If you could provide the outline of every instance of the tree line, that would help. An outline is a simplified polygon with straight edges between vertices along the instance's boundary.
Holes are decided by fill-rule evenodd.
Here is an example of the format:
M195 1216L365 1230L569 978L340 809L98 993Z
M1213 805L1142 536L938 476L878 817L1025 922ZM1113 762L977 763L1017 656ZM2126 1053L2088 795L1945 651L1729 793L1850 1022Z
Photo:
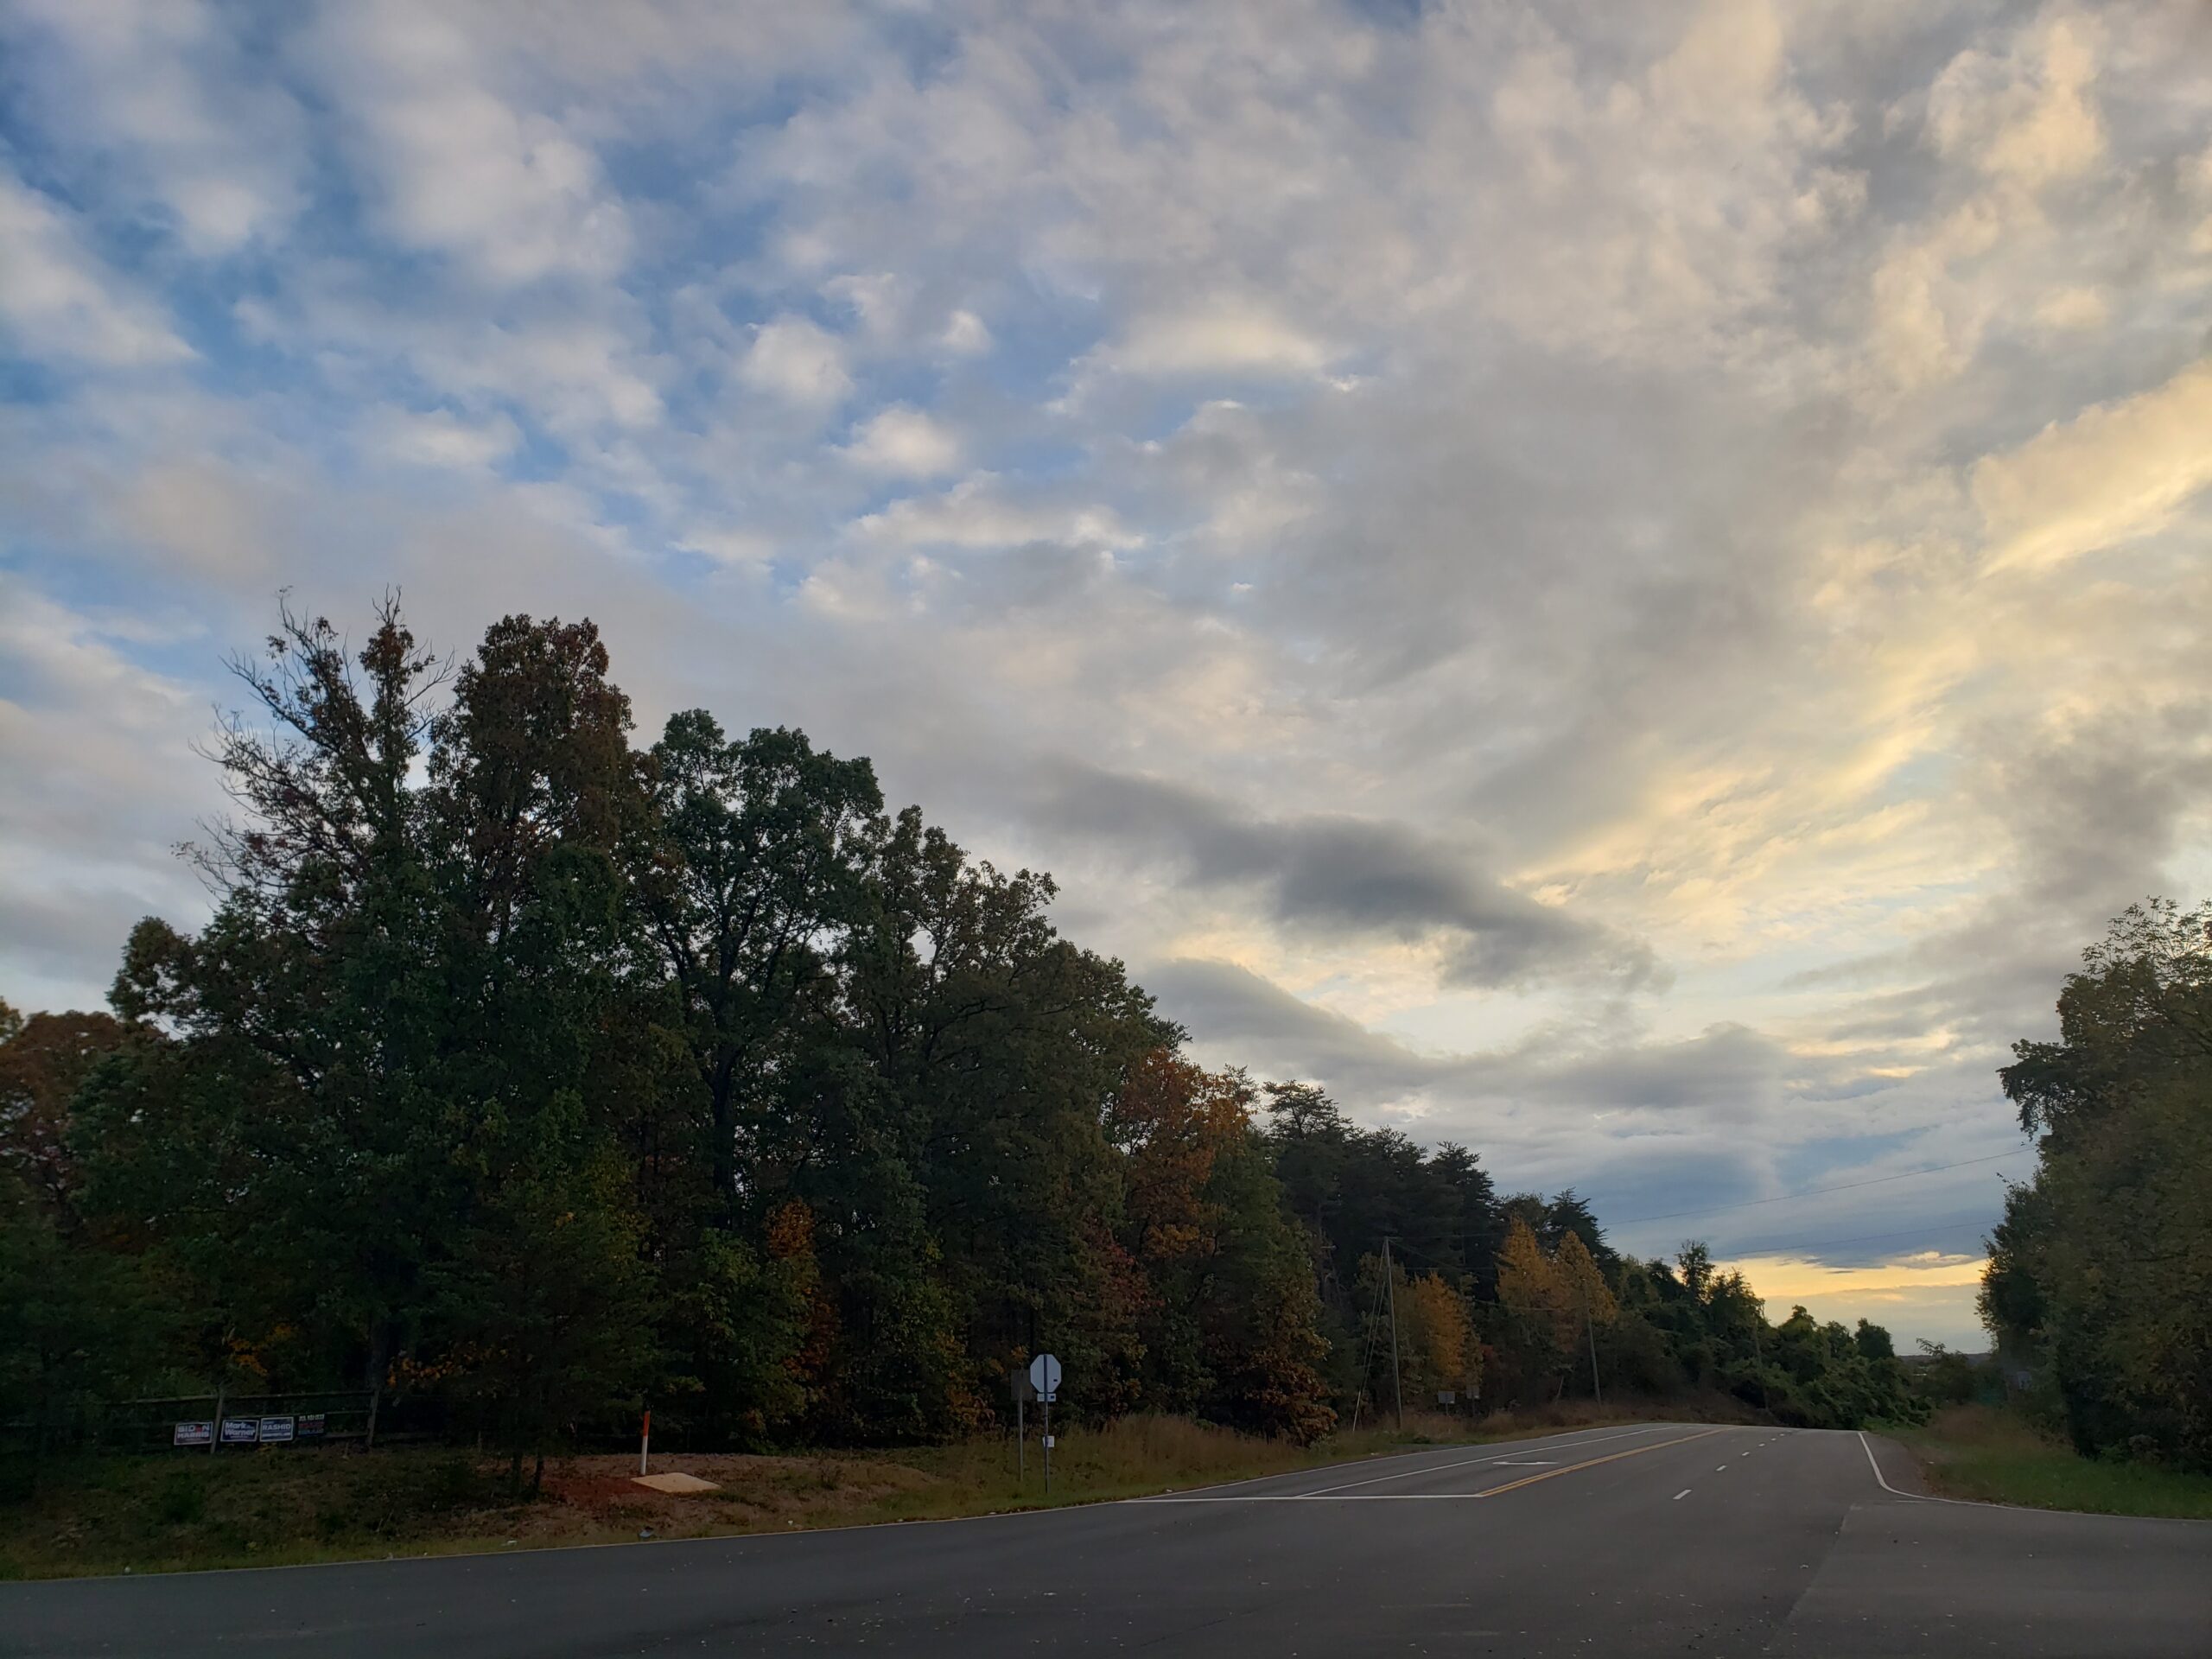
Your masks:
M2066 982L2057 1003L2061 1034L2056 1042L2021 1041L2001 1078L2024 1132L2038 1137L2038 1165L2032 1180L2010 1189L1980 1294L1981 1313L1998 1342L1999 1363L2029 1373L2033 1405L2061 1425L2084 1455L2138 1459L2212 1472L2212 904L2185 912L2170 900L2153 900L2125 912Z
M1689 1245L1675 1264L1621 1257L1576 1195L1499 1197L1475 1153L1355 1124L1318 1088L1205 1070L1123 965L1065 939L1049 920L1052 879L975 860L912 807L889 812L868 761L836 758L788 728L732 735L704 710L678 713L644 747L593 625L507 617L461 663L435 657L388 602L358 652L326 620L285 613L263 652L232 664L251 696L210 745L237 811L190 849L216 900L196 933L149 918L130 935L106 1014L0 1014L0 1419L61 1433L96 1400L137 1389L359 1388L525 1456L614 1427L640 1403L700 1445L947 1439L999 1422L1029 1356L1057 1351L1078 1414L1170 1410L1307 1442L1384 1402L1531 1403L1578 1392L1721 1390L1795 1422L1846 1423L1911 1409L1879 1328L1765 1320L1748 1287Z

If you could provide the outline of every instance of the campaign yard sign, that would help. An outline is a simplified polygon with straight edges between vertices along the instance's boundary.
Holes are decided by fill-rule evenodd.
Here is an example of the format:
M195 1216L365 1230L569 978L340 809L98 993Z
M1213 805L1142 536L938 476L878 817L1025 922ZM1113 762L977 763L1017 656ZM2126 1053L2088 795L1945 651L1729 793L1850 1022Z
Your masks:
M221 1443L225 1445L251 1445L257 1440L259 1430L258 1419L226 1419L222 1421L220 1434Z
M173 1446L209 1446L213 1443L215 1424L211 1421L177 1421L174 1426Z
M263 1444L291 1442L295 1438L296 1419L293 1415L263 1416L258 1422L258 1440Z
M318 1412L301 1414L297 1420L297 1433L301 1439L320 1438L325 1435L327 1425L327 1413Z

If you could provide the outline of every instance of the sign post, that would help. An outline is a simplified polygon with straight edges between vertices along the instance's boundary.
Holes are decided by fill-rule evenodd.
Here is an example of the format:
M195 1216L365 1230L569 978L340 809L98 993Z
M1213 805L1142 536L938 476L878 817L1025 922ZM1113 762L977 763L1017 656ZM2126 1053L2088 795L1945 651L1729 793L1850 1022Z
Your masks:
M648 1465L650 1439L651 1413L649 1407L644 1410L641 1428L640 1470L641 1478L648 1473Z
M1044 1408L1042 1442L1043 1449L1045 1491L1050 1492L1051 1458L1053 1444L1051 1428L1051 1408L1063 1376L1062 1365L1057 1357L1048 1353L1037 1356L1031 1363L1027 1376Z

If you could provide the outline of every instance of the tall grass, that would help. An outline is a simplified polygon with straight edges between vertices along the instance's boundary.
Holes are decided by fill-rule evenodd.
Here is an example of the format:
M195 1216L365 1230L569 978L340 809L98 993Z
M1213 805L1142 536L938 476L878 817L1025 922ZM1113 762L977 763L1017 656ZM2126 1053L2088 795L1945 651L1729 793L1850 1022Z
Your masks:
M2088 1459L2046 1435L2016 1412L1982 1405L1965 1405L1944 1408L1924 1427L1892 1431L1918 1454L1933 1489L1943 1496L2039 1508L2119 1515L2212 1519L2212 1477L2141 1465Z

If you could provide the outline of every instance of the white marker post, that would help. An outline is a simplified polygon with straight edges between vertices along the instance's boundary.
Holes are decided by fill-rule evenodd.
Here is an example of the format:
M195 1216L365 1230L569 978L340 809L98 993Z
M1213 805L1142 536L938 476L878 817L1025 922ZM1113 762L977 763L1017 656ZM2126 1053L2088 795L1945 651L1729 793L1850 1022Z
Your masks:
M641 1478L648 1473L651 1416L650 1408L643 1412L641 1430L640 1472Z
M1051 1456L1053 1442L1051 1430L1050 1408L1063 1376L1061 1363L1052 1354L1040 1354L1033 1359L1029 1370L1029 1379L1044 1408L1042 1441L1043 1450L1045 1492L1050 1493Z

